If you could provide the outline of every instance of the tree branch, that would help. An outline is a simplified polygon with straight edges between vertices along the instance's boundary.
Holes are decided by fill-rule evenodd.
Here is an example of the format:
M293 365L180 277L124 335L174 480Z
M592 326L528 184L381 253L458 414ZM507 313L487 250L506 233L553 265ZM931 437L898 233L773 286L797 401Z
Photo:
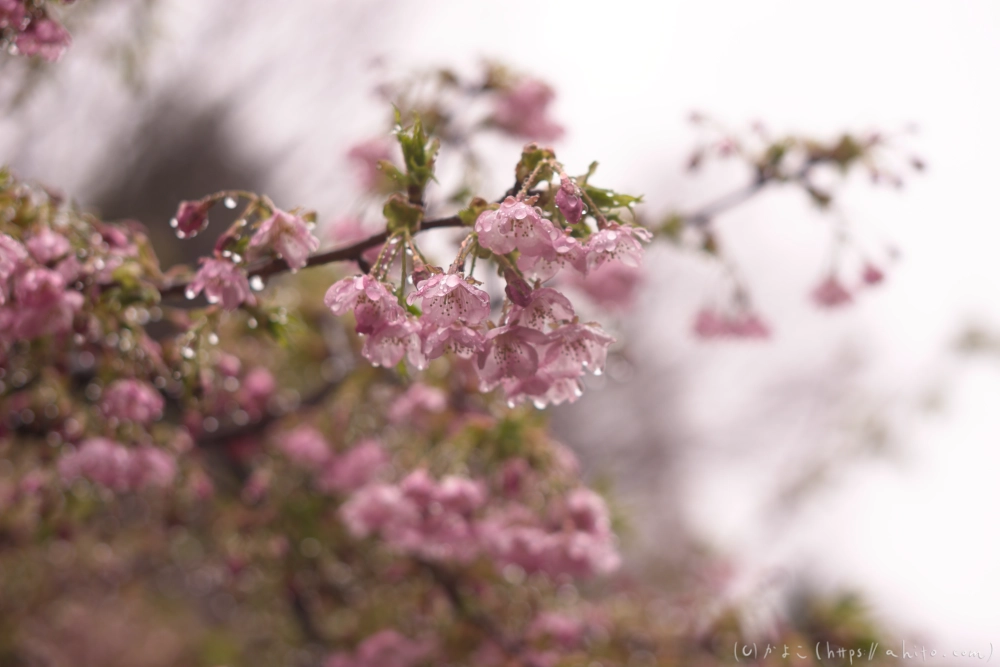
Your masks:
M367 250L385 243L389 235L388 231L384 231L347 247L314 254L307 259L306 267L312 267L340 261L360 261L363 253ZM291 269L281 257L251 265L247 270L248 277L258 276L263 278L282 273ZM463 221L456 215L448 217L421 222L420 231L433 229L464 226ZM163 286L160 290L161 296L165 298L182 295L190 281L186 280Z

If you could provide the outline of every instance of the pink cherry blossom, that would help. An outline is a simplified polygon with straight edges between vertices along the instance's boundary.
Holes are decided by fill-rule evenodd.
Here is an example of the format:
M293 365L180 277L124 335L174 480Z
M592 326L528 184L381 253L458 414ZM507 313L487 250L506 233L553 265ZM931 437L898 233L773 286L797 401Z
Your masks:
M194 237L208 226L208 212L212 205L211 201L200 201L182 201L179 205L175 217L171 219L170 224L179 238L184 239Z
M172 484L176 476L177 467L174 457L162 449L150 446L142 446L130 452L127 470L127 487L131 490L137 490L145 488L167 488Z
M602 373L606 360L608 347L616 340L595 323L572 323L563 325L551 332L542 365L545 370L562 372L581 373L585 370L597 374Z
M347 157L357 164L359 181L364 189L370 191L376 191L385 176L378 163L383 160L390 160L392 156L392 144L387 138L377 137L355 145L348 150Z
M84 301L82 293L66 289L65 278L57 272L42 268L34 268L26 271L19 276L14 287L13 294L16 304L6 304L0 311L0 331L11 340L16 338L33 339L43 335L58 335L66 333L72 328L75 315L82 307Z
M304 424L281 436L279 440L279 447L292 463L302 468L313 471L317 470L333 460L333 453L324 437L316 428Z
M309 254L319 248L320 242L313 234L306 223L301 217L276 209L271 217L265 220L250 241L250 248L273 248L285 261L293 272L306 266Z
M263 416L269 402L277 388L277 383L273 375L266 367L254 367L247 372L241 383L236 398L240 407L249 414L251 418L256 420Z
M835 275L830 275L813 290L811 294L812 300L818 305L822 307L832 308L848 304L853 300L852 294L844 286Z
M576 315L569 299L553 288L540 288L531 293L528 304L524 307L514 306L511 310L508 317L508 323L523 326L543 332L547 332L566 321L572 320Z
M771 336L770 328L755 314L751 312L744 312L732 314L721 313L711 309L705 308L698 313L694 325L694 332L699 338L707 339L728 337L733 338L767 338Z
M583 202L580 196L579 188L572 180L565 178L561 183L555 198L555 204L566 219L571 224L575 224L579 222L583 213Z
M405 637L394 630L386 629L373 634L360 643L353 654L345 652L338 652L328 656L322 667L414 667L423 663L433 651L433 644L429 641L415 641Z
M128 449L120 444L104 438L92 438L82 442L78 448L61 456L58 465L60 476L67 484L78 478L84 478L111 489L121 491L126 490L128 483L128 471L130 458Z
M410 317L402 320L381 325L367 337L362 348L362 355L374 365L390 368L396 365L405 357L418 369L426 368L428 360L427 356L424 352L424 343L421 337L421 328L418 322Z
M46 264L62 258L72 250L69 240L65 236L46 227L26 241L25 245L34 259L41 264Z
M478 364L481 387L482 391L488 391L506 379L522 379L535 375L539 365L539 356L537 347L548 342L548 337L539 331L515 324L492 329L487 335L484 347L478 356Z
M543 612L533 620L526 634L529 639L535 640L549 638L565 649L571 650L579 646L584 637L585 627L581 621L561 613L551 612Z
M57 61L68 47L72 38L62 25L48 18L39 18L31 21L27 28L16 37L15 44L18 53L27 56L38 56L51 62Z
M617 223L610 223L609 225L593 234L588 238L585 244L587 255L588 270L595 270L607 262L613 261L622 263L628 266L637 267L641 263L643 252L640 242L649 242L652 236L648 229L638 227L621 225Z
M163 398L150 384L134 379L122 379L114 382L104 391L101 403L101 409L106 417L147 425L161 417L164 409L165 402Z
M432 387L420 382L415 382L401 395L390 406L387 414L389 421L395 424L407 422L412 420L421 413L440 412L447 408L447 396L444 391L436 387Z
M387 325L402 322L405 318L405 312L394 295L388 290L384 284L366 274L342 279L331 286L325 296L325 304L336 315L342 315L349 311L353 311L356 321L356 332L364 334L370 334Z
M0 29L7 28L12 28L16 31L22 30L25 26L26 13L24 4L22 0L0 0Z
M379 442L374 439L367 439L358 443L346 452L338 456L328 463L318 479L319 488L327 492L334 491L344 493L356 491L369 483L388 462L388 455Z
M0 234L0 307L6 302L9 290L8 283L11 276L17 271L28 256L24 246L18 241L6 234Z
M864 284L873 286L882 283L885 278L885 274L880 268L873 264L867 263L864 267L862 274L862 280Z
M244 303L254 305L256 300L250 288L246 272L229 260L210 258L202 258L200 267L195 277L186 289L185 294L190 300L203 291L210 304L221 304L227 310L234 310Z
M606 262L585 276L578 274L571 274L567 283L579 289L597 305L610 312L629 312L634 305L637 295L645 280L645 275L641 268L629 266L618 262Z
M423 324L421 334L423 341L423 352L428 360L436 359L446 352L450 352L461 358L468 359L478 354L482 349L485 342L485 336L481 330L468 327L461 324L455 324L445 327L438 327L431 324Z
M518 266L528 278L544 281L548 280L564 269L571 268L582 275L588 272L587 250L584 245L567 233L563 233L556 236L550 246L537 255L528 255L522 254L518 259Z
M456 323L462 323L473 328L488 318L490 313L490 299L487 293L473 285L467 280L454 273L436 274L418 284L416 289L406 298L409 304L419 303L422 313L420 322L437 327L446 327Z
M497 210L484 210L477 219L475 226L480 246L499 254L506 254L516 249L527 255L543 255L561 235L552 222L543 217L541 210L513 197L507 197Z
M554 91L547 85L535 79L525 78L509 89L501 92L495 102L493 121L500 128L516 137L544 141L551 141L560 138L564 131L562 127L547 117L547 110L555 95Z

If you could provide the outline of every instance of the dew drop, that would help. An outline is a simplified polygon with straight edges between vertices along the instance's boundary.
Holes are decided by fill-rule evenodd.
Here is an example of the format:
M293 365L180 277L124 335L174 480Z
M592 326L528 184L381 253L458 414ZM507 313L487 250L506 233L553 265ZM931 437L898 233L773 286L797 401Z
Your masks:
M172 218L169 223L171 227L171 228L176 229L178 228L179 224L177 219L176 218Z
M236 200L232 197L226 197L223 202L225 207L228 209L234 209L237 204Z
M185 289L185 296L189 301L195 298L197 294L197 290L190 286Z
M186 359L192 359L195 355L195 351L190 347L186 347L188 346L182 348L181 352L182 356Z
M263 279L258 275L252 275L249 280L249 285L252 290L259 292L263 290L265 286Z
M603 369L601 368L595 368L593 371L593 375L598 376L604 375L603 374Z

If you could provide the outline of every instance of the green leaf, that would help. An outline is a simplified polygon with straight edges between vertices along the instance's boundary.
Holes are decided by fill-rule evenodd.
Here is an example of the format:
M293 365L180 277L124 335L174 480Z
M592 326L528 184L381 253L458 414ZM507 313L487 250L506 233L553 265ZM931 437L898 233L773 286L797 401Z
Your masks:
M419 224L423 218L423 208L410 202L402 193L395 193L388 198L382 211L387 221L387 228L390 234L407 231L413 234L419 229Z
M627 207L632 204L641 202L642 198L615 192L612 190L599 188L589 185L584 185L583 189L599 209L611 209Z

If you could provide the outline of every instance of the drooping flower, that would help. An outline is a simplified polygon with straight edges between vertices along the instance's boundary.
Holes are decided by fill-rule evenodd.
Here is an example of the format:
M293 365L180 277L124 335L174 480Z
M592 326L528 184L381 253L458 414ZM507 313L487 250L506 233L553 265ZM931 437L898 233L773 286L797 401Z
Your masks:
M280 449L289 459L293 463L302 468L313 471L318 470L333 459L333 454L327 441L319 431L312 426L304 425L298 427L282 436L279 442Z
M458 324L454 324L447 327L439 327L432 325L424 325L421 332L423 340L423 352L429 361L438 358L446 352L450 352L463 359L468 359L478 354L482 349L485 342L485 337L481 330Z
M472 327L478 326L489 317L490 309L489 295L455 273L436 274L418 284L416 289L406 298L409 304L419 303L422 312L421 322L436 327L447 327L453 324L459 323Z
M8 28L12 28L17 31L22 30L25 26L26 13L24 4L22 0L0 0L0 29Z
M811 294L812 299L818 306L831 308L849 304L853 299L852 295L836 276L831 274L814 289Z
M526 306L514 306L511 310L507 320L509 324L515 324L546 333L563 322L571 320L576 316L571 303L567 297L553 288L541 288L531 292L530 298Z
M481 246L499 254L506 254L516 249L526 255L541 255L552 248L553 244L561 235L552 222L542 217L541 210L513 197L507 197L497 210L484 210L477 219L475 229Z
M406 318L401 320L384 324L368 335L362 348L362 355L374 365L390 368L396 365L405 357L418 369L426 368L428 359L424 351L423 341L421 337L421 327L417 321L411 318Z
M496 328L488 332L483 349L478 356L478 365L481 390L487 391L497 386L501 381L509 379L523 379L535 374L539 366L539 358L538 347L548 342L548 337L537 330L515 324Z
M284 211L276 209L271 217L265 220L250 241L250 248L272 247L287 263L293 272L305 267L309 254L319 248L320 242L313 234L304 220L300 217Z
M728 337L733 338L756 338L761 339L771 337L770 329L759 316L751 312L744 312L733 314L725 314L705 307L700 311L696 317L693 328L696 335L700 338L707 339Z
M182 201L179 205L175 217L171 219L170 224L179 238L184 239L194 237L208 226L208 212L212 205L211 201L200 200L198 201Z
M15 39L15 46L18 53L27 56L38 56L51 62L58 60L68 47L72 38L62 25L49 18L39 18L32 21Z
M562 180L558 191L555 198L555 203L559 210L569 223L574 224L579 222L583 213L583 201L580 195L578 187L572 180L567 178Z
M391 629L386 629L371 635L358 645L354 653L338 652L331 655L323 662L323 667L414 667L426 660L433 650L433 642L411 640Z
M641 268L629 266L618 262L607 262L585 276L581 274L570 274L569 284L579 289L597 305L610 312L627 312L632 309L639 291L645 280L645 276Z
M324 301L326 305L336 315L343 315L349 310L353 311L356 321L356 329L357 333L370 334L381 327L403 321L406 314L394 295L383 284L368 274L341 279L332 285L326 293Z
M603 373L608 347L616 340L595 323L569 323L561 326L551 332L542 365L545 370L573 373L581 373L585 370L597 374Z
M552 141L562 136L564 129L547 116L548 107L555 97L554 91L547 85L535 79L525 78L511 88L501 92L495 103L493 121L498 127L517 137L542 141Z
M62 258L70 252L71 248L69 240L64 236L46 227L26 241L25 245L34 259L41 264L46 264Z
M867 285L873 286L882 283L885 278L885 273L877 266L871 263L867 263L864 268L862 274L862 281Z
M436 387L429 386L421 382L415 382L401 395L390 406L387 414L389 421L393 423L402 423L410 421L420 413L441 412L447 408L447 396L444 391Z
M518 259L518 266L528 278L544 281L549 280L562 270L566 268L572 268L581 275L585 275L588 270L587 251L584 245L567 233L561 233L554 239L551 246L538 255L520 255Z
M104 391L101 403L101 409L106 417L146 425L158 419L162 416L165 403L164 399L153 387L146 383L135 379L122 379L114 382Z
M371 482L382 468L387 464L389 459L387 454L379 442L374 439L366 439L356 444L349 450L329 462L318 478L318 484L321 490L345 493L356 491Z
M82 294L73 290L67 290L64 277L58 272L43 268L34 268L26 271L17 278L13 293L17 305L7 304L0 312L0 331L11 338L33 339L46 334L57 335L67 333L72 327L75 314L81 309L84 301Z
M378 191L386 176L378 164L383 160L390 160L392 156L392 144L387 138L377 137L355 145L348 150L347 157L357 164L358 170L358 177L363 189L370 191Z
M639 227L622 225L613 222L590 236L585 243L585 248L587 255L588 270L595 270L607 262L613 261L620 262L628 266L636 267L640 265L643 253L641 242L649 242L652 238L652 234L647 229Z
M195 277L186 289L185 294L191 300L203 291L209 303L222 305L226 310L234 310L244 303L251 305L255 304L256 300L250 288L245 271L228 260L212 258L200 258L201 265Z

